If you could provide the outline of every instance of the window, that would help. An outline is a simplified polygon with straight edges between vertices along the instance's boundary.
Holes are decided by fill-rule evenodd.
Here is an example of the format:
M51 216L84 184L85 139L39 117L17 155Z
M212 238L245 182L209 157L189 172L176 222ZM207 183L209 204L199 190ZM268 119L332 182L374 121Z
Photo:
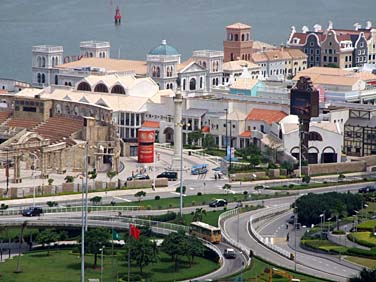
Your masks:
M313 47L314 46L314 42L310 42L310 47Z
M320 55L320 49L316 49L316 55Z
M204 88L203 87L203 79L204 78L200 77L200 89Z
M111 93L121 94L125 94L125 88L124 90L123 86L119 85L116 85L112 88Z
M242 34L241 37L242 40L240 41L244 41L245 40L245 36L246 35Z
M235 34L235 41L239 41L239 35L237 34Z
M100 83L96 85L94 89L94 92L98 92L107 93L109 92L107 86L105 84L101 83Z
M41 83L41 75L39 72L37 75L37 82L40 83Z
M327 56L323 56L323 61L326 62L327 62Z
M82 82L77 86L77 90L87 91L91 91L91 86L86 82Z
M190 90L196 90L196 79L195 78L191 78L190 83Z
M337 63L338 60L337 57L334 57L333 59L335 64L336 63Z
M42 74L41 77L41 83L45 83L45 74Z
M186 79L183 79L183 90L187 89L186 88Z

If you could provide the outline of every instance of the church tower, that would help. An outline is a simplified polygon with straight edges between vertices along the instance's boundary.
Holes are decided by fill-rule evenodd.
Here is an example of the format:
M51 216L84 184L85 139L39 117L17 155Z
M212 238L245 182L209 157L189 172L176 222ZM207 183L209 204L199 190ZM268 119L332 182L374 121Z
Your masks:
M251 38L251 26L241 23L236 23L226 27L226 39L224 42L224 62L234 61L239 59L244 60L250 61L252 56L253 41Z
M92 41L84 41L80 42L80 56L85 57L108 58L110 57L110 42L104 41L96 41L90 40Z
M52 84L58 84L58 71L56 66L63 63L63 47L61 46L39 45L41 46L32 46L32 85L35 87L43 87L48 86Z
M162 43L151 50L149 52L147 55L147 75L153 79L159 86L161 90L165 89L169 89L176 90L177 88L178 71L177 68L178 64L180 64L181 56L178 52L174 47L167 44L166 40L162 40Z

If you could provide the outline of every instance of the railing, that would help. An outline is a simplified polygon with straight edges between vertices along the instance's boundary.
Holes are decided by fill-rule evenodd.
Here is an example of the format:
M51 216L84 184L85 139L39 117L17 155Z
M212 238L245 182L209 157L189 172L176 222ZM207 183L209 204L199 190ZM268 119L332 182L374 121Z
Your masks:
M290 259L290 252L287 251L271 243L265 238L263 237L257 232L255 226L254 228L254 223L263 220L270 218L279 214L281 214L289 210L290 209L290 205L284 205L274 208L270 208L260 212L250 217L249 224L249 229L251 233L255 238L256 240L268 248L277 253L285 257Z
M247 266L249 266L251 262L251 261L248 255L250 253L250 249L236 241L229 236L224 228L221 228L222 237L226 242L242 251L245 256L249 258L247 262ZM232 209L221 214L220 215L218 219L218 226L221 227L222 222L228 218L232 217L241 213L241 209L239 208L235 208L237 209Z

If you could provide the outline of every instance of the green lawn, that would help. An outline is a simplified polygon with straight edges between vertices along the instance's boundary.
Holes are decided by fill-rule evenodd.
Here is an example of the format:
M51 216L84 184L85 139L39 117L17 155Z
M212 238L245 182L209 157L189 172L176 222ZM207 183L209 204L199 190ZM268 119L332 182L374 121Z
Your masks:
M373 237L372 232L354 232L348 235L350 240L354 240L353 239L359 244L370 247L376 247L376 236L374 236Z
M370 259L359 257L350 256L345 258L347 260L355 263L361 265L365 266L369 268L376 268L376 259Z
M207 194L198 196L196 195L187 196L183 197L183 206L185 207L196 206L207 205L214 199L225 199L229 202L235 202L240 200L244 201L246 199L243 194ZM129 206L133 206L138 205L143 206L147 209L162 209L177 208L179 207L180 199L179 197L175 197L171 198L162 198L159 200L151 199L153 200L143 200L139 202L130 202L118 204L120 205ZM276 196L276 195L253 195L247 198L247 200L255 200L268 199ZM287 194L279 193L277 196L286 196Z
M370 220L368 221L362 222L361 224L357 225L357 228L363 230L367 230L372 231L373 228L376 228L376 220Z
M80 258L78 254L72 254L69 250L52 251L50 256L47 256L45 251L41 252L34 252L23 255L21 261L22 269L22 273L14 274L16 268L17 258L12 259L2 263L0 272L3 276L3 281L10 282L37 282L44 281L55 282L80 281ZM151 278L155 281L165 282L193 278L215 270L220 266L216 263L202 258L195 258L195 263L191 269L183 257L179 272L175 272L170 257L163 253L160 253L158 262L145 267L144 272L144 278ZM114 281L116 276L117 270L120 278L127 275L127 263L124 251L120 251L115 258L113 266L110 254L104 257L104 264L103 281ZM93 256L86 256L87 267L85 273L85 279L94 278L100 278L100 256L98 256L98 266L95 270L92 268ZM132 264L131 272L134 277L139 277L139 268Z
M335 244L328 240L313 239L309 239L307 240L302 240L302 244L306 246L311 248L320 250L328 252L343 253L345 253L346 252L348 248L346 247Z
M301 279L301 281L312 282L318 282L329 281L325 280L308 276L290 271L284 269L266 262L261 259L254 257L252 260L251 266L242 273L243 279L250 279L246 281L269 282L269 274L264 272L265 269L274 268L280 270L285 273L293 276L293 278ZM273 281L286 282L291 281L287 278L284 278L278 275L273 275ZM236 275L230 278L240 277L240 274Z

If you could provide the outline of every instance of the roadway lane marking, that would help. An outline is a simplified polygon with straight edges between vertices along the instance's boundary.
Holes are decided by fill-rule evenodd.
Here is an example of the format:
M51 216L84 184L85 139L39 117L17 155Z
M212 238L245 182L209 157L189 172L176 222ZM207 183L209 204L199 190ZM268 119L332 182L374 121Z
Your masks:
M176 195L179 195L180 197L180 193L178 192L169 192ZM184 197L187 195L183 194Z
M112 198L117 199L127 202L132 202L132 201L124 198L118 197L114 197Z

